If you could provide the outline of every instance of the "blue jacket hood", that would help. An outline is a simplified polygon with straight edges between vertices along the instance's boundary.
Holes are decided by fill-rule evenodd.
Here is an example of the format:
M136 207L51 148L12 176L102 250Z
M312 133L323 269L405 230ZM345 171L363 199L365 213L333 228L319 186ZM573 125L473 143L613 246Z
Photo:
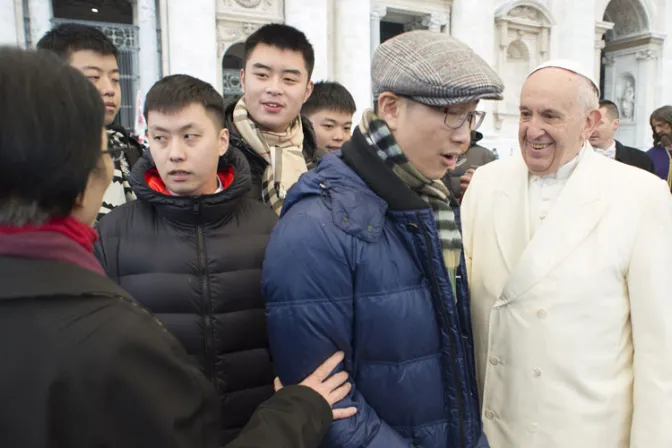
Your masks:
M290 188L281 213L281 217L288 213L295 207L301 207L300 202L309 197L321 197L328 205L332 212L332 216L335 225L349 234L366 241L375 241L381 234L388 204L371 190L360 176L342 160L340 151L336 151L322 158L315 169L303 174L295 185Z

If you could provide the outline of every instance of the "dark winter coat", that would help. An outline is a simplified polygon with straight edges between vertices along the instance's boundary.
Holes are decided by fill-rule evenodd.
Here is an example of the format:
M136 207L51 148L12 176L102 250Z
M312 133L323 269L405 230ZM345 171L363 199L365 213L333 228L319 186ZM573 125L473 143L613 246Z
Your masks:
M212 386L188 358L181 344L152 316L112 281L100 274L102 270L93 256L61 234L0 235L0 353L7 362L0 364L0 446L16 448L52 447L85 448L97 447L116 448L216 448L220 447L219 400ZM259 406L239 437L225 448L317 448L332 420L331 409L320 395L304 386L288 386Z
M273 373L269 353L263 300L260 287L262 262L267 241L277 218L269 207L245 196L250 187L249 166L240 152L231 147L220 163L220 171L231 165L234 170L234 182L221 193L196 198L172 196L155 191L148 186L145 176L155 166L148 153L136 164L131 177L131 184L138 200L117 208L99 222L100 240L96 247L96 253L108 275L157 316L177 338L215 386L220 396L223 422L222 443L230 441L247 422L257 406L272 395Z
M262 184L263 174L267 166L267 162L253 150L249 144L242 139L233 121L233 112L239 98L226 105L225 114L225 125L229 132L230 138L229 145L238 149L245 157L250 165L252 181L249 196L260 201L262 200ZM303 131L304 131L303 152L304 158L309 169L313 168L317 162L325 153L317 148L313 126L307 118L301 116Z
M10 448L62 447L75 448L105 447L110 448L213 448L218 446L218 400L211 385L189 361L182 347L151 315L135 304L128 294L107 278L89 270L62 261L19 258L0 256L0 355L4 361L0 365L0 446Z
M426 448L473 448L483 443L473 355L473 344L466 274L463 261L458 271L457 299L454 295L441 253L441 246L432 210L419 196L402 183L368 145L363 135L356 129L352 140L342 150L325 156L314 170L304 175L289 192L280 221L271 238L265 259L263 286L267 301L269 333L277 373L285 384L296 383L336 350L345 351L344 369L350 373L353 389L341 406L357 406L358 412L353 418L333 423L325 439L324 447L344 447L395 448L412 446Z

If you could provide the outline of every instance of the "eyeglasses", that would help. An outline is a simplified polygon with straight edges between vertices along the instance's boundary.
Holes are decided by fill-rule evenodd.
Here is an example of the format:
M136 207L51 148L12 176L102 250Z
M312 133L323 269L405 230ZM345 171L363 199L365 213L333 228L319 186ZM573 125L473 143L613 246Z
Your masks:
M460 113L455 111L451 111L450 107L436 107L435 109L439 110L445 114L444 119L444 124L448 127L455 130L460 129L468 120L470 129L473 131L478 129L482 124L487 113L483 111L472 111L465 113Z
M122 158L124 153L128 150L128 146L116 146L118 147L113 147L100 151L103 153L110 154L110 156L114 162L119 162Z

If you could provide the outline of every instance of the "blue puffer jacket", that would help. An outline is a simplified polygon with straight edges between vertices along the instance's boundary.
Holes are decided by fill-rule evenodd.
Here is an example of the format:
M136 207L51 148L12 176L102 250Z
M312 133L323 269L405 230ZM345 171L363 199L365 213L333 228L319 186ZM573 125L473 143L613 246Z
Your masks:
M353 389L339 407L357 406L356 417L333 422L323 447L380 447L473 448L487 445L482 435L474 372L472 340L466 277L463 262L457 287L459 300L455 300L441 255L441 249L431 208L398 179L367 145L357 130L352 142L339 153L326 156L314 171L304 175L288 194L282 217L268 244L264 265L263 286L267 301L267 319L276 372L285 384L298 383L338 349L345 352L344 370L349 371Z

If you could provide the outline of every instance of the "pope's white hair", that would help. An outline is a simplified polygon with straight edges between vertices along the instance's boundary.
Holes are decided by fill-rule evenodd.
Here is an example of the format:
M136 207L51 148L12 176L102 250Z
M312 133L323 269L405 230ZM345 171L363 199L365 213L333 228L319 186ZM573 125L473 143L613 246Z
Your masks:
M578 99L578 103L584 113L590 112L599 108L599 93L591 81L583 76L576 74L580 79L577 91Z

